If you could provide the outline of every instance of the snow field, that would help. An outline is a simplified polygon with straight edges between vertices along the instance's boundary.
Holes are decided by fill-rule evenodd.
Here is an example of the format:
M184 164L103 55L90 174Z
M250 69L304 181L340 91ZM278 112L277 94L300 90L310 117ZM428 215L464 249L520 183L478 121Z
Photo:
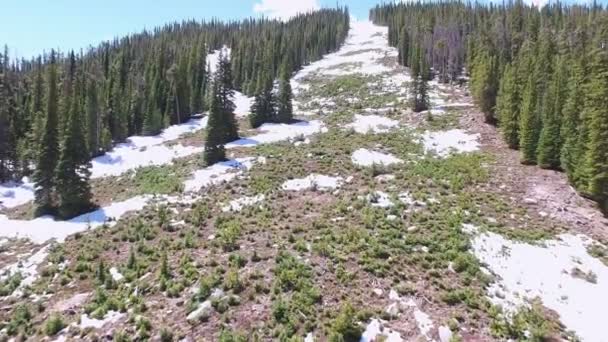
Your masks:
M476 226L464 225L463 230L472 235L472 251L476 256L497 278L489 288L489 298L494 304L501 305L507 313L513 313L522 307L529 306L528 302L538 297L544 306L557 312L560 320L569 330L573 330L583 341L603 341L607 334L602 327L605 321L605 309L608 305L608 267L588 253L587 248L594 241L582 235L563 234L554 239L544 241L534 244L512 241L500 235L490 232L480 233Z

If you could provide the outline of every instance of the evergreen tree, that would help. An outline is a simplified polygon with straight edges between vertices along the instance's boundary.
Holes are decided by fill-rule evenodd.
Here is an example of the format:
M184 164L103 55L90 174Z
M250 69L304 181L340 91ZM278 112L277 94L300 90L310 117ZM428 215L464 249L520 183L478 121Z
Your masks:
M578 188L580 184L576 172L579 168L581 161L581 156L584 154L581 148L584 142L580 133L580 125L581 119L580 112L584 105L585 93L584 86L585 80L584 71L583 58L578 58L573 66L568 83L568 89L565 103L562 111L563 123L561 127L561 137L564 142L560 153L561 159L561 166L565 171L570 181Z
M277 112L277 121L280 123L290 123L293 119L293 111L292 100L293 96L292 91L290 80L290 68L287 62L284 62L281 72L279 84L279 92L277 101L278 105Z
M483 52L477 54L477 57L474 63L473 76L471 81L472 85L472 94L484 115L486 123L495 124L496 122L494 111L496 103L497 89L497 79L496 74L497 64L496 57L490 55L488 51L484 50Z
M559 168L560 164L560 152L562 143L560 138L561 116L561 112L563 107L564 89L566 82L565 68L563 58L557 57L555 73L549 86L548 90L544 94L542 114L542 127L539 139L538 150L538 165L543 168L554 169Z
M500 128L503 136L509 147L515 149L519 147L519 124L520 98L518 80L516 77L517 74L514 66L508 64L505 69L505 71L500 83L500 87L497 98L496 110L498 119L500 123Z
M255 96L250 110L249 119L250 123L253 128L257 128L263 124L271 121L275 117L274 98L271 90L266 90L261 93Z
M523 94L523 98L520 122L520 140L519 144L522 152L522 157L521 162L525 164L535 164L537 159L536 156L537 145L540 132L540 124L537 112L537 89L534 74L529 74L527 82Z
M584 191L600 203L600 205L604 210L608 210L608 108L606 105L606 99L608 99L608 51L603 47L598 47L593 52L593 58L590 68L590 78L589 82L585 88L587 95L585 99L585 109L583 115L589 117L589 137L587 145L587 149L584 158L584 170L586 174L587 185Z
M224 110L220 99L219 90L220 85L214 81L212 92L209 115L206 131L207 139L205 144L203 157L205 165L209 166L226 159L224 146L225 142L225 123L222 121L225 120Z
M47 71L47 83L46 108L44 128L42 137L34 175L34 180L36 184L35 198L36 210L36 215L39 216L51 213L54 207L54 197L55 179L54 174L59 156L58 129L58 107L57 70L55 52L52 50Z
M412 68L412 83L410 87L410 97L411 107L414 112L421 112L429 108L428 87L427 78L428 68L426 65L425 59L420 48L417 48L415 61Z
M214 100L218 102L216 105L221 113L220 124L222 127L222 134L223 138L220 143L224 144L239 139L237 122L234 112L236 108L234 101L234 90L232 80L231 64L229 58L222 53L220 53L218 65L218 68L214 77L214 87L215 87L212 101Z
M60 216L64 218L71 218L89 210L92 206L91 201L92 197L89 182L91 165L89 159L90 156L87 150L82 147L86 145L86 140L82 123L78 116L78 107L76 97L74 97L73 103L70 111L62 144L61 145L60 157L56 171L56 188L58 199L58 211Z
M99 104L97 96L97 86L95 80L91 80L88 84L86 95L86 109L88 128L88 142L89 152L91 156L97 156L102 149L101 140L101 127L102 129L101 117L99 114Z
M400 64L405 66L409 66L408 62L409 54L409 49L410 41L409 34L408 34L406 26L403 26L399 35L399 37L398 60Z

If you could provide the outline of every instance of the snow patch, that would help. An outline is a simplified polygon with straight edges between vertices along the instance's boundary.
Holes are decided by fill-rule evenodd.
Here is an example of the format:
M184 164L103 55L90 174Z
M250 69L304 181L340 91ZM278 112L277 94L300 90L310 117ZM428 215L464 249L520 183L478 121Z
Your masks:
M29 202L34 200L34 185L29 178L25 177L19 182L8 182L0 185L0 208L12 208Z
M316 174L312 174L304 178L296 179L289 180L283 183L282 189L288 191L298 191L303 190L316 189L324 191L328 190L335 189L341 186L344 182L342 177L335 177L323 175Z
M315 73L322 72L324 76L335 76L355 74L361 74L376 75L390 72L394 69L383 64L381 60L387 57L393 57L397 56L397 49L388 46L388 28L374 25L371 21L360 21L352 20L350 24L350 32L344 44L337 52L327 55L322 59L302 68L294 77L291 82L295 93L306 88L301 84L306 78Z
M261 125L259 128L263 133L250 137L240 139L226 145L226 148L247 147L251 147L263 144L273 143L287 140L298 139L318 133L323 133L328 131L324 123L318 120L314 120L312 121L303 121L292 124L279 124L269 123Z
M207 55L206 61L209 67L209 69L211 73L215 73L217 71L219 62L220 53L229 58L230 58L231 54L231 50L228 46L224 45L221 49L215 50Z
M386 208L392 207L394 204L390 199L390 195L384 192L380 191L377 191L367 195L366 199L371 205L375 207Z
M0 236L6 237L27 238L35 243L40 244L52 239L56 239L62 243L69 235L80 232L103 225L111 219L116 220L128 212L133 211L141 210L152 197L150 196L138 196L127 200L114 203L106 207L82 215L68 221L56 221L51 217L47 216L28 221L22 220L12 220L3 215L0 215Z
M459 128L446 131L430 132L428 131L423 134L422 141L426 152L433 152L442 157L446 157L452 153L460 153L473 152L479 150L479 142L480 134L469 134Z
M251 206L258 203L262 202L265 198L264 194L251 197L244 197L234 200L230 201L228 205L222 207L222 212L228 212L230 211L237 212L241 211L244 207Z
M86 314L81 315L79 327L82 329L93 328L97 329L101 328L107 324L115 323L119 321L125 314L119 312L113 311L108 311L108 312L103 319L95 319L91 318Z
M393 164L401 163L403 160L399 159L392 155L361 148L357 150L352 154L351 159L354 164L365 167L369 167L375 165L382 165L387 166Z
M385 133L389 131L393 128L398 127L399 122L388 118L376 115L362 115L356 114L354 122L346 126L346 127L354 129L354 131L360 134L375 133Z
M403 341L399 333L390 329L384 327L384 321L373 318L370 322L366 327L359 342L370 342L377 341L380 336L384 337L383 341L390 342L399 342Z
M485 232L472 237L472 251L499 279L488 289L491 302L502 306L507 313L513 313L521 307L528 305L528 301L537 297L541 299L544 306L557 312L568 329L573 330L583 341L599 341L605 338L604 319L605 309L608 305L608 267L587 252L587 247L594 242L585 235L560 234L555 240L546 240L537 245L509 240L502 236L491 232ZM463 227L463 231L477 233L476 226Z
M39 265L45 260L49 253L49 247L45 246L35 253L24 259L18 261L5 267L0 270L0 281L3 281L16 273L20 273L22 279L18 288L13 292L13 296L20 296L23 287L33 284L39 277L38 270Z
M119 282L123 280L124 278L124 276L120 273L116 267L112 267L109 271L114 281Z
M236 91L235 90L234 99L234 103L236 107L234 113L235 113L237 117L247 117L250 113L250 109L252 105L254 98L252 97L248 97L244 94L240 92Z
M248 157L246 158L240 158L223 162L217 163L206 168L194 172L192 178L184 182L184 192L195 192L205 187L216 184L229 181L241 174L243 170L249 169L253 164L256 158Z

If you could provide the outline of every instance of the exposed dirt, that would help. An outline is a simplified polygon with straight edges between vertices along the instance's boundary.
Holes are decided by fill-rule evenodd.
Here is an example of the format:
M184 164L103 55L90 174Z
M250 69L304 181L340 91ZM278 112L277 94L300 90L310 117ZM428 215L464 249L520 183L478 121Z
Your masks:
M460 121L460 126L473 133L479 133L482 150L490 153L495 156L495 161L491 163L492 177L489 186L499 190L509 196L512 202L526 205L531 216L537 216L546 217L565 225L574 232L586 234L595 239L604 242L608 241L608 220L602 213L596 203L581 196L570 186L565 173L552 170L545 170L533 165L524 165L520 163L520 152L509 148L503 140L499 131L495 126L485 123L483 114L476 107L461 112ZM458 98L458 102L473 102L472 98L468 94L460 92Z

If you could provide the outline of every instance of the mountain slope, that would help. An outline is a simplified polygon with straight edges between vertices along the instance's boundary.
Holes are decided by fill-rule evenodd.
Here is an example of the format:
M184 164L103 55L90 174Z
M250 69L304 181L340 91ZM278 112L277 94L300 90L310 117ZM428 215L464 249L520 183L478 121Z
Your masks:
M575 234L586 228L553 211L541 212L552 205L541 198L526 197L527 182L496 183L525 167L501 154L506 147L488 143L493 133L479 121L483 114L472 105L467 88L431 83L431 110L414 114L408 108L409 71L397 64L397 50L388 46L387 29L367 22L354 22L343 48L304 68L293 77L295 115L302 121L289 125L269 124L247 131L245 121L239 122L245 137L228 145L230 161L202 169L199 155L187 156L151 170L158 173L150 182L173 179L180 185L132 198L129 206L112 200L107 204L120 210L104 209L92 216L90 229L86 217L75 223L55 222L38 225L47 235L30 241L14 239L30 228L33 221L3 219L0 233L7 238L2 255L4 270L25 274L25 279L4 275L2 289L4 332L12 336L22 333L37 341L47 334L53 339L89 340L110 335L116 340L156 338L197 341L264 340L378 340L382 334L391 341L497 340L569 336L568 329L586 341L602 340L601 322L608 272L606 246ZM199 147L203 137L181 136L169 142ZM106 183L112 188L130 181L116 177ZM504 304L504 313L492 304ZM45 241L52 236L62 241ZM109 217L117 219L101 225Z

